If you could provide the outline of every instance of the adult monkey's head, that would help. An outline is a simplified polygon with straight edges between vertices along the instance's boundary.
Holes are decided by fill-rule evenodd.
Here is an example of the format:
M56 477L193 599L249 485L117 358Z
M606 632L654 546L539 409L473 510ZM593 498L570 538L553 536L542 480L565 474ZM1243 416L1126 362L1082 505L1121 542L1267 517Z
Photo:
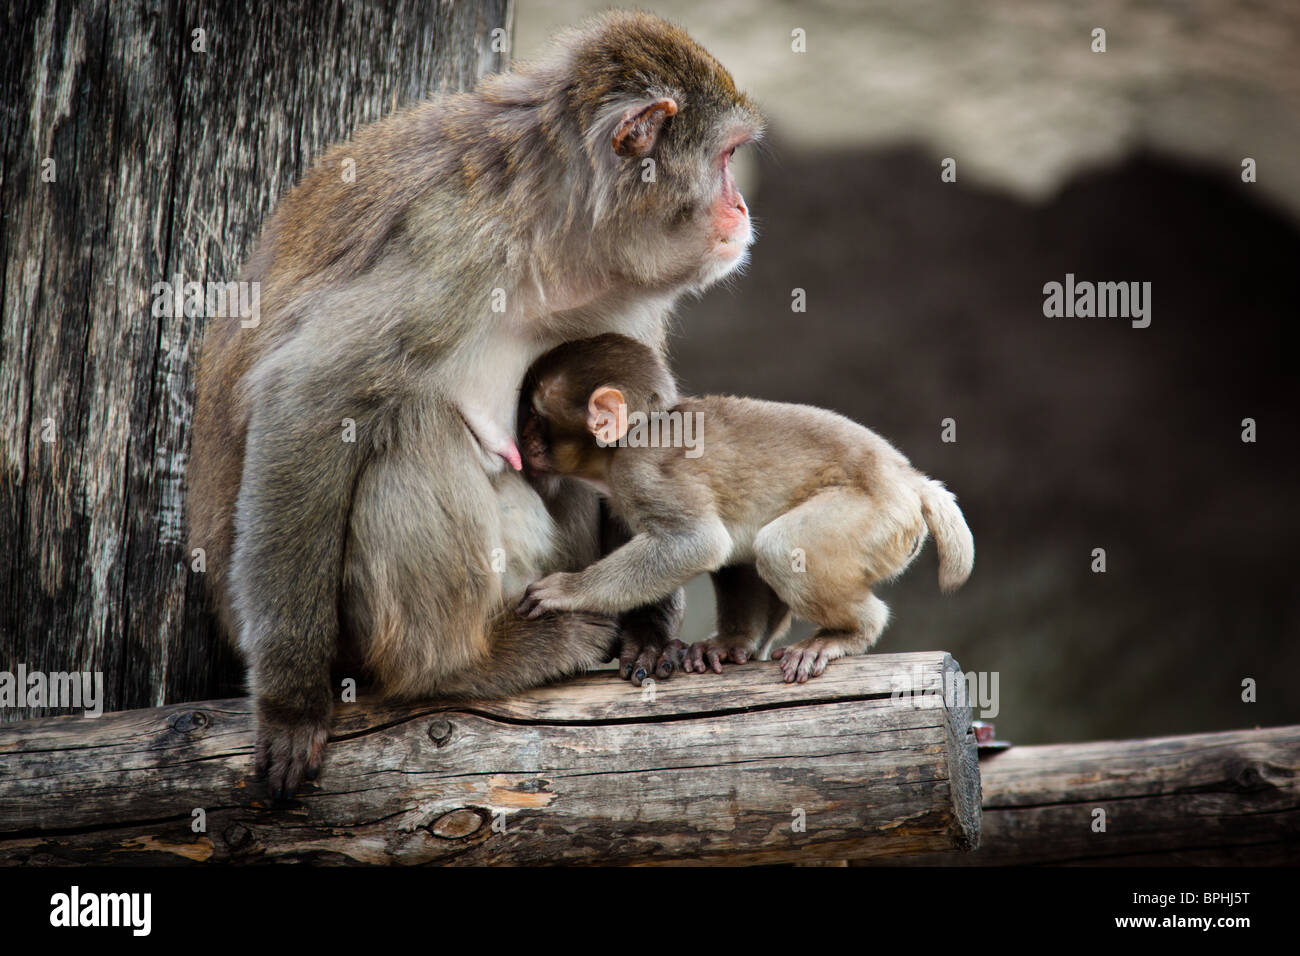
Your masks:
M521 75L564 77L567 118L577 125L578 144L551 143L565 151L573 144L592 173L586 183L572 177L562 185L575 215L572 220L596 248L596 260L608 264L620 278L652 288L701 291L745 263L754 235L748 208L736 184L730 162L736 150L761 138L765 123L752 101L737 89L729 72L681 28L646 13L618 11L601 16L557 38L552 54ZM564 125L544 122L543 129Z

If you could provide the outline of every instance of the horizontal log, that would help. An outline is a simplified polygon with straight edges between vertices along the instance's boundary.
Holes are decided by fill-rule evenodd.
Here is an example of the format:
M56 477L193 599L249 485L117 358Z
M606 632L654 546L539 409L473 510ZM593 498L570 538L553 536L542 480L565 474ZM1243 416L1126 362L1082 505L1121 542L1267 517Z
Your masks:
M489 703L392 705L370 700L338 708L321 777L288 806L271 806L249 773L255 727L249 700L234 699L111 714L95 720L74 717L44 718L0 726L0 864L123 864L303 861L342 864L637 864L803 862L971 848L979 842L979 776L961 672L948 654L931 652L847 658L804 685L782 685L774 662L729 667L724 675L683 675L640 690L604 671ZM955 686L960 693L948 703L941 694L899 696L895 688L914 685L918 674L928 687ZM193 829L201 809L204 830Z
M980 759L983 794L982 842L978 852L925 854L904 861L916 865L985 865L1064 864L1093 865L1275 865L1300 863L1300 725L1273 728L1122 741L1018 747ZM1100 829L1098 811L1104 811L1104 830Z

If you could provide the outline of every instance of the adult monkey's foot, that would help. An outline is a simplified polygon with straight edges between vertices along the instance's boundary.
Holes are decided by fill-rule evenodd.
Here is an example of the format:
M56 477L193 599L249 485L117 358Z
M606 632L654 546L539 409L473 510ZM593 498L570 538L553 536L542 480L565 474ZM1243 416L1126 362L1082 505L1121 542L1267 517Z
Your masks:
M330 715L316 716L289 712L259 700L257 708L257 724L254 766L255 778L265 781L268 793L273 801L292 798L304 780L315 780L319 774L330 722Z
M675 638L669 639L662 635L633 631L625 631L619 653L619 672L621 677L640 687L647 679L667 680L681 666L687 645Z
M638 686L649 680L668 680L682 665L687 645L677 639L684 615L685 605L684 590L679 589L660 600L620 615L620 649L618 653L620 676Z

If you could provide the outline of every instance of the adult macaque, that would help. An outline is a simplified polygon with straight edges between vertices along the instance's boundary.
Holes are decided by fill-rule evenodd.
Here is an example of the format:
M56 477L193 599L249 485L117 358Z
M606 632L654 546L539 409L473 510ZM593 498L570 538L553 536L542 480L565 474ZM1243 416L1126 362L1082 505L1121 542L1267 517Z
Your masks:
M762 119L720 64L681 30L649 14L612 12L562 36L546 59L509 74L486 77L475 93L443 96L366 127L327 154L283 200L264 230L242 278L261 283L261 317L255 329L224 321L210 328L203 349L188 496L193 546L204 548L222 619L248 661L258 715L257 766L278 798L318 772L332 708L331 666L357 661L389 695L481 697L512 693L609 659L621 622L601 614L563 611L524 621L510 612L528 582L555 570L582 567L600 555L599 498L575 482L555 482L543 500L521 474L514 441L518 383L534 358L563 341L606 331L624 332L660 353L670 310L683 292L704 289L745 262L752 235L748 212L728 166L733 150L759 136ZM680 619L680 597L671 595L622 619L624 676L645 674L659 663ZM355 163L355 182L340 175L344 159Z
M900 574L915 558L929 530L937 539L940 588L953 591L968 579L974 560L973 538L952 493L920 473L882 437L838 414L817 408L732 397L679 398L672 376L655 351L625 336L608 334L559 346L539 359L525 382L527 413L520 435L529 472L577 477L608 495L611 508L635 534L628 543L578 573L558 572L530 585L517 610L527 619L558 610L615 613L674 592L698 573L713 571L720 609L718 632L709 640L692 646L684 668L720 672L723 659L740 663L765 650L788 627L790 611L820 626L814 636L777 650L786 682L804 682L840 656L867 652L876 642L889 617L886 605L871 592L876 584Z

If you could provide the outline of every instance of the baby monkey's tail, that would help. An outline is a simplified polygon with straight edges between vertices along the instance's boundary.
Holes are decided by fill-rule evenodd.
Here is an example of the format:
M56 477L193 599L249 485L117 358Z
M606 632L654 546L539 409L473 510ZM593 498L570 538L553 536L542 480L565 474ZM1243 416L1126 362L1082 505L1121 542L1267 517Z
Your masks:
M939 584L942 591L951 591L961 586L971 574L974 558L973 537L953 494L940 482L925 478L921 483L922 515L936 541L939 555Z

